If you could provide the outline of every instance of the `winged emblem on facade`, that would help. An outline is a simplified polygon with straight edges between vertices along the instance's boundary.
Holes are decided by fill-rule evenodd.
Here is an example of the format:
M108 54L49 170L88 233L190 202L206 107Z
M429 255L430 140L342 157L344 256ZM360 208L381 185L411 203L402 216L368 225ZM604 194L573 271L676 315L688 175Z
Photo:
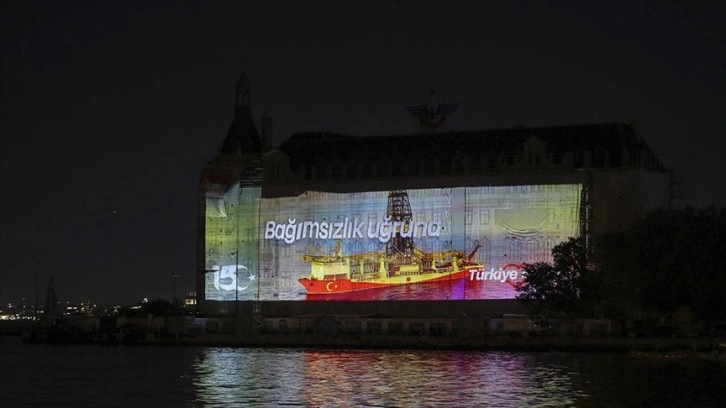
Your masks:
M460 104L458 103L452 103L436 102L436 93L434 89L430 89L429 94L428 102L424 102L420 105L406 107L410 114L418 119L422 127L426 129L435 129L441 126L445 121L447 116L451 115L456 111Z

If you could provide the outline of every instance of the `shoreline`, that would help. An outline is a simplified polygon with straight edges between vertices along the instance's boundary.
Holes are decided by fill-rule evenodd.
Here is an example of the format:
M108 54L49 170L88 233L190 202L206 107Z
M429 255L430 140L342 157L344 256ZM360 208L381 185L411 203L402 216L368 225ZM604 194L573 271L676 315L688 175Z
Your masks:
M160 338L126 339L110 336L103 338L70 338L66 336L48 337L34 337L27 332L22 334L4 334L8 336L20 336L25 344L123 346L214 347L263 348L305 348L395 350L406 349L431 350L488 351L529 352L602 352L625 353L634 351L707 353L719 350L719 340L710 338L611 338L551 337L518 337L492 336L477 338L400 336L341 336L329 337L310 335L282 335L276 334L266 335L238 336L231 334L193 336L178 338Z

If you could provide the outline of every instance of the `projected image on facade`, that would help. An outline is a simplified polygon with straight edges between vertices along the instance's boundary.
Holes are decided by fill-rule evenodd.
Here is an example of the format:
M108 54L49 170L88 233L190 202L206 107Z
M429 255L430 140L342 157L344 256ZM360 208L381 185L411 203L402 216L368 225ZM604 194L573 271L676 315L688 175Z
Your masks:
M521 267L524 262L549 261L551 248L569 237L578 235L581 185L536 185L522 186L471 187L382 191L341 194L309 191L297 197L260 199L260 187L235 187L217 197L207 199L206 264L205 288L207 300L397 300L498 299L515 298L515 285L522 280Z

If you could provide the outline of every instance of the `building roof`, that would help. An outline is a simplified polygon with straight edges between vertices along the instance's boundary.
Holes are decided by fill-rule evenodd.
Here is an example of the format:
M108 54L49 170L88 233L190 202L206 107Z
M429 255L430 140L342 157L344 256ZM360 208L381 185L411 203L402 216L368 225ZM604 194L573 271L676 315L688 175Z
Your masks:
M279 149L290 157L291 169L296 172L305 167L363 163L414 162L432 158L448 163L459 160L471 163L484 163L483 166L496 167L501 161L521 159L525 142L540 140L544 145L548 162L556 164L567 164L575 168L591 167L638 167L663 171L668 170L655 156L645 141L635 131L631 124L619 123L540 127L519 127L502 129L374 136L354 136L325 132L309 132L293 134L289 139L280 145ZM585 157L588 151L590 156L588 164Z

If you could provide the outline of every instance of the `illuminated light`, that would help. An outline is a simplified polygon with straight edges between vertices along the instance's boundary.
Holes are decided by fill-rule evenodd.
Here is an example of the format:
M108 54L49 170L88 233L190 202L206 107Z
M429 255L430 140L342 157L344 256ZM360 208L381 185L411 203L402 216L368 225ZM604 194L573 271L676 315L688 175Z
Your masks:
M517 295L516 288L522 281L521 263L551 260L551 247L571 236L579 235L581 184L525 186L490 186L399 190L410 203L409 218L393 217L388 209L389 191L338 193L308 191L296 197L261 198L261 188L235 185L207 209L206 230L204 298L211 301L250 300L309 300L308 293L315 288L338 296L345 278L350 291L369 289L350 277L364 272L370 281L390 278L387 282L416 285L423 268L439 270L457 267L464 274L452 275L462 283L455 285L446 280L437 287L433 281L431 287L407 291L405 299L512 299ZM402 248L400 242L410 240L414 249L406 256L415 257L420 252L432 255L432 260L388 268L386 248ZM374 296L352 296L335 298L380 300ZM454 252L465 254L454 261L445 255ZM303 283L301 278L311 278Z

